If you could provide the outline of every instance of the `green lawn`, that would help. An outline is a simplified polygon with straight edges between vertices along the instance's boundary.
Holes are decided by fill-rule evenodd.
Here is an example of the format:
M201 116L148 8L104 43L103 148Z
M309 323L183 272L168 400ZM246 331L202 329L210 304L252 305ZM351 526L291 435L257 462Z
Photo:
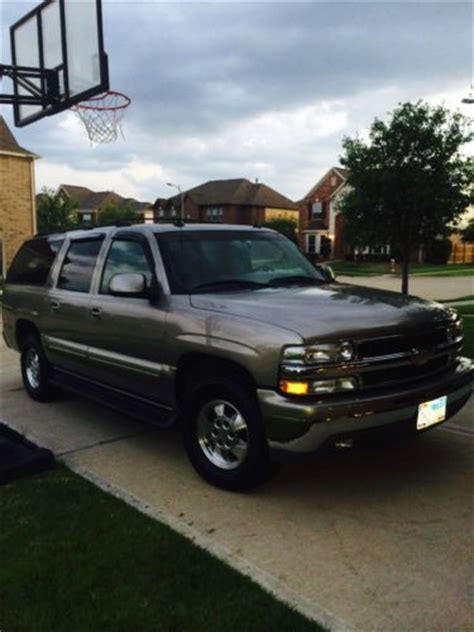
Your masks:
M71 632L108 631L112 632L257 630L318 631L322 629L275 599L250 580L202 550L180 535L104 492L62 466L58 466L55 470L0 487L0 626L6 632ZM233 496L229 494L228 502L233 503Z
M435 299L437 302L442 303L449 303L469 301L474 301L474 295L468 295L464 296L452 299Z
M464 315L474 315L474 303L470 303L472 304L464 305L457 305L453 306L453 310L454 308L459 314Z
M338 261L329 263L336 274L351 276L374 276L386 274L391 274L391 268L389 263L367 262L357 263L346 261ZM431 276L469 276L474 275L474 266L469 264L427 265L412 264L410 267L410 276L420 276L424 275ZM400 275L400 267L397 263L396 270L396 275Z

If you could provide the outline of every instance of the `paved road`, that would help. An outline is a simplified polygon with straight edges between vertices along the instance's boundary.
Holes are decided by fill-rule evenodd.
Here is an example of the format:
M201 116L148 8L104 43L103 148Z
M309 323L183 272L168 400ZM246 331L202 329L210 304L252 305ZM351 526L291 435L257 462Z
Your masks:
M428 299L437 299L442 300L453 299L468 295L474 294L474 276L454 277L434 277L416 276L409 279L409 292L413 295ZM382 289L386 289L399 292L401 287L401 279L388 276L366 277L351 277L338 275L338 281Z
M353 628L364 632L379 631L460 632L472 629L473 614L471 595L473 560L472 521L473 515L472 478L473 463L472 406L454 417L451 431L444 425L410 443L341 453L302 464L288 465L267 487L246 496L222 492L202 483L187 463L177 431L159 431L94 404L65 395L49 405L32 402L22 389L16 354L2 348L1 419L64 458L67 463L112 484L198 536L204 537L242 567L249 563L285 593L298 595L315 615L328 611Z

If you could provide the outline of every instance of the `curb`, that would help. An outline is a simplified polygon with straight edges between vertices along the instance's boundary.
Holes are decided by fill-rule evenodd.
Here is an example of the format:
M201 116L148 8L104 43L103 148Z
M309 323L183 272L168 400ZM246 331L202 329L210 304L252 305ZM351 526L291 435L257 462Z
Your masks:
M280 580L248 561L232 553L224 546L215 542L209 537L201 533L168 513L154 509L136 497L85 468L75 463L71 458L65 457L59 459L71 470L89 481L107 493L117 497L143 514L166 525L188 539L194 544L227 564L252 580L267 592L307 618L317 623L331 632L357 632L354 628L331 612L313 602L300 596L294 591L285 586Z

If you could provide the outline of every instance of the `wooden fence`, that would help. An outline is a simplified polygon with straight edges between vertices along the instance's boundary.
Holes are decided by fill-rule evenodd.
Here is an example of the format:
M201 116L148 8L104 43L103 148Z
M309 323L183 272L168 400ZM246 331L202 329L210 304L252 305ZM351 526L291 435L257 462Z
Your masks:
M469 264L474 263L474 243L470 242L464 242L460 241L453 244L451 255L448 263L460 263Z

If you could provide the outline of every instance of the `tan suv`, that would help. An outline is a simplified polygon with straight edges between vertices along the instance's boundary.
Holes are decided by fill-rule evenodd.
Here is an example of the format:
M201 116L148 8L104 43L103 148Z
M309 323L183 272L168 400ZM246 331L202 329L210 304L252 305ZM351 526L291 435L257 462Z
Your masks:
M275 471L275 463L288 455L312 454L324 444L352 441L370 431L398 431L415 434L440 423L459 410L470 396L473 372L470 361L459 356L463 340L459 316L441 305L398 294L336 283L326 269L313 266L292 242L273 231L253 227L199 224L174 223L98 228L36 238L23 244L8 273L3 300L4 336L8 345L20 351L24 386L33 399L47 401L58 386L85 395L136 416L164 426L180 421L189 458L198 472L211 483L235 491L259 485Z

